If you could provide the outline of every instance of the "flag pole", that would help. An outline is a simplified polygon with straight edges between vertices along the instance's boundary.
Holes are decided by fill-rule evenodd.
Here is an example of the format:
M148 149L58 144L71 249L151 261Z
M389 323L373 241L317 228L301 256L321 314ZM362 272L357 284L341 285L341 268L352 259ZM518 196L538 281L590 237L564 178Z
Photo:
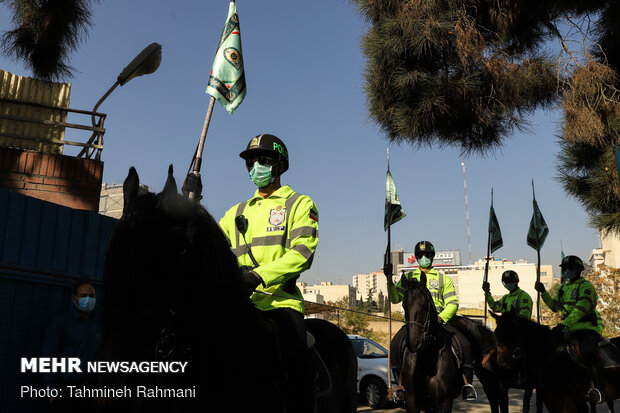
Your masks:
M387 304L388 314L388 370L387 374L388 382L388 399L393 399L393 392L391 376L391 350L392 328L391 305L389 286L388 287L387 296L388 306ZM391 257L391 230L392 206L390 202L388 207L387 246L384 258L384 275L391 279L393 272ZM389 172L389 146L387 149L387 166Z
M488 230L487 249L487 257L485 265L484 276L484 283L488 282L489 261L490 257L491 236L491 232ZM486 327L487 325L487 307L486 292L483 292L484 296L484 321ZM491 208L493 205L493 187L491 190Z
M201 169L202 155L204 148L206 137L210 123L214 107L215 102L216 98L210 95L210 99L207 110L200 137L197 148L191 163L190 166L191 171L194 175L198 176Z
M536 231L537 258L536 281L540 283L540 267L541 263L540 250L540 236L538 231ZM540 325L540 303L541 293L537 291L537 321ZM535 197L534 182L532 178L532 185L533 199L535 202Z

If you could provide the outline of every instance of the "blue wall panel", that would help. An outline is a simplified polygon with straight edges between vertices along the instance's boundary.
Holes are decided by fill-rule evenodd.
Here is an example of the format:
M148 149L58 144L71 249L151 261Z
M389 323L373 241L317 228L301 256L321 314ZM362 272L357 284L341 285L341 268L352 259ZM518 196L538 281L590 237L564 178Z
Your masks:
M42 411L41 400L19 397L20 385L41 386L41 378L35 374L19 374L19 361L21 357L37 357L40 353L43 339L47 325L54 316L69 309L71 304L71 286L77 278L91 278L97 289L98 309L104 296L101 286L104 259L108 241L116 224L116 220L93 212L75 210L8 191L0 188L0 413L9 412L14 413Z

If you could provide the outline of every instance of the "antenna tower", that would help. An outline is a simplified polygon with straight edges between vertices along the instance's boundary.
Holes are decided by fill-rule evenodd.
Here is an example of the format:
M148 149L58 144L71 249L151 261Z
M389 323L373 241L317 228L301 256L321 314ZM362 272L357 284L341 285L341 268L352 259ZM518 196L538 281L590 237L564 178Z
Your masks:
M461 165L463 170L464 186L465 209L466 213L467 234L468 242L468 251L469 265L472 265L472 255L471 240L470 223L469 216L468 197L467 192L466 173L465 160L463 155Z

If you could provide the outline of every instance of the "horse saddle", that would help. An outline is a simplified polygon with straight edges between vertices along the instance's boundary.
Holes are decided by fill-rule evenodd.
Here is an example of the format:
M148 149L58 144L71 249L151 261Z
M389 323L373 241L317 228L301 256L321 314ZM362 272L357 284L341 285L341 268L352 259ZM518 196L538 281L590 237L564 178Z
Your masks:
M450 351L453 353L456 359L458 369L461 369L463 362L464 358L463 347L458 337L461 336L463 340L464 338L460 332L453 327L445 325L442 325L441 332L446 338L446 344L449 344Z
M321 356L315 346L316 338L308 331L306 331L307 346L311 363L315 370L316 374L316 380L318 393L317 397L321 397L331 392L332 390L332 382L331 375Z
M616 368L620 367L620 351L608 338L603 338L599 343L599 357L602 359L602 368ZM578 341L572 340L565 345L565 349L573 361L585 368L585 362L582 355Z

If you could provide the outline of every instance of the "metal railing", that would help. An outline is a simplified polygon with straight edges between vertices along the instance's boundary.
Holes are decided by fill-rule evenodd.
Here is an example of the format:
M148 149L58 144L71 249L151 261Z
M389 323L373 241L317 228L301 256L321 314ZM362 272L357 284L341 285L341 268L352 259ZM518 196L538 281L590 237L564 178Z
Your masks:
M35 142L62 146L66 145L82 147L80 153L76 157L93 158L100 161L101 153L103 146L103 136L105 133L104 122L107 115L102 113L69 108L61 108L45 104L25 102L11 99L0 98L0 104L17 105L34 108L52 110L56 113L61 113L65 114L65 119L70 114L89 116L92 124L88 125L58 121L50 119L32 117L28 116L11 114L6 110L0 111L0 138L4 137L25 142ZM2 125L3 120L38 125L43 125L48 127L57 128L61 132L67 129L91 132L90 136L83 142L73 140L63 139L41 136L29 136L22 133L3 131ZM12 144L9 146L24 150L24 147L18 148L19 144Z

